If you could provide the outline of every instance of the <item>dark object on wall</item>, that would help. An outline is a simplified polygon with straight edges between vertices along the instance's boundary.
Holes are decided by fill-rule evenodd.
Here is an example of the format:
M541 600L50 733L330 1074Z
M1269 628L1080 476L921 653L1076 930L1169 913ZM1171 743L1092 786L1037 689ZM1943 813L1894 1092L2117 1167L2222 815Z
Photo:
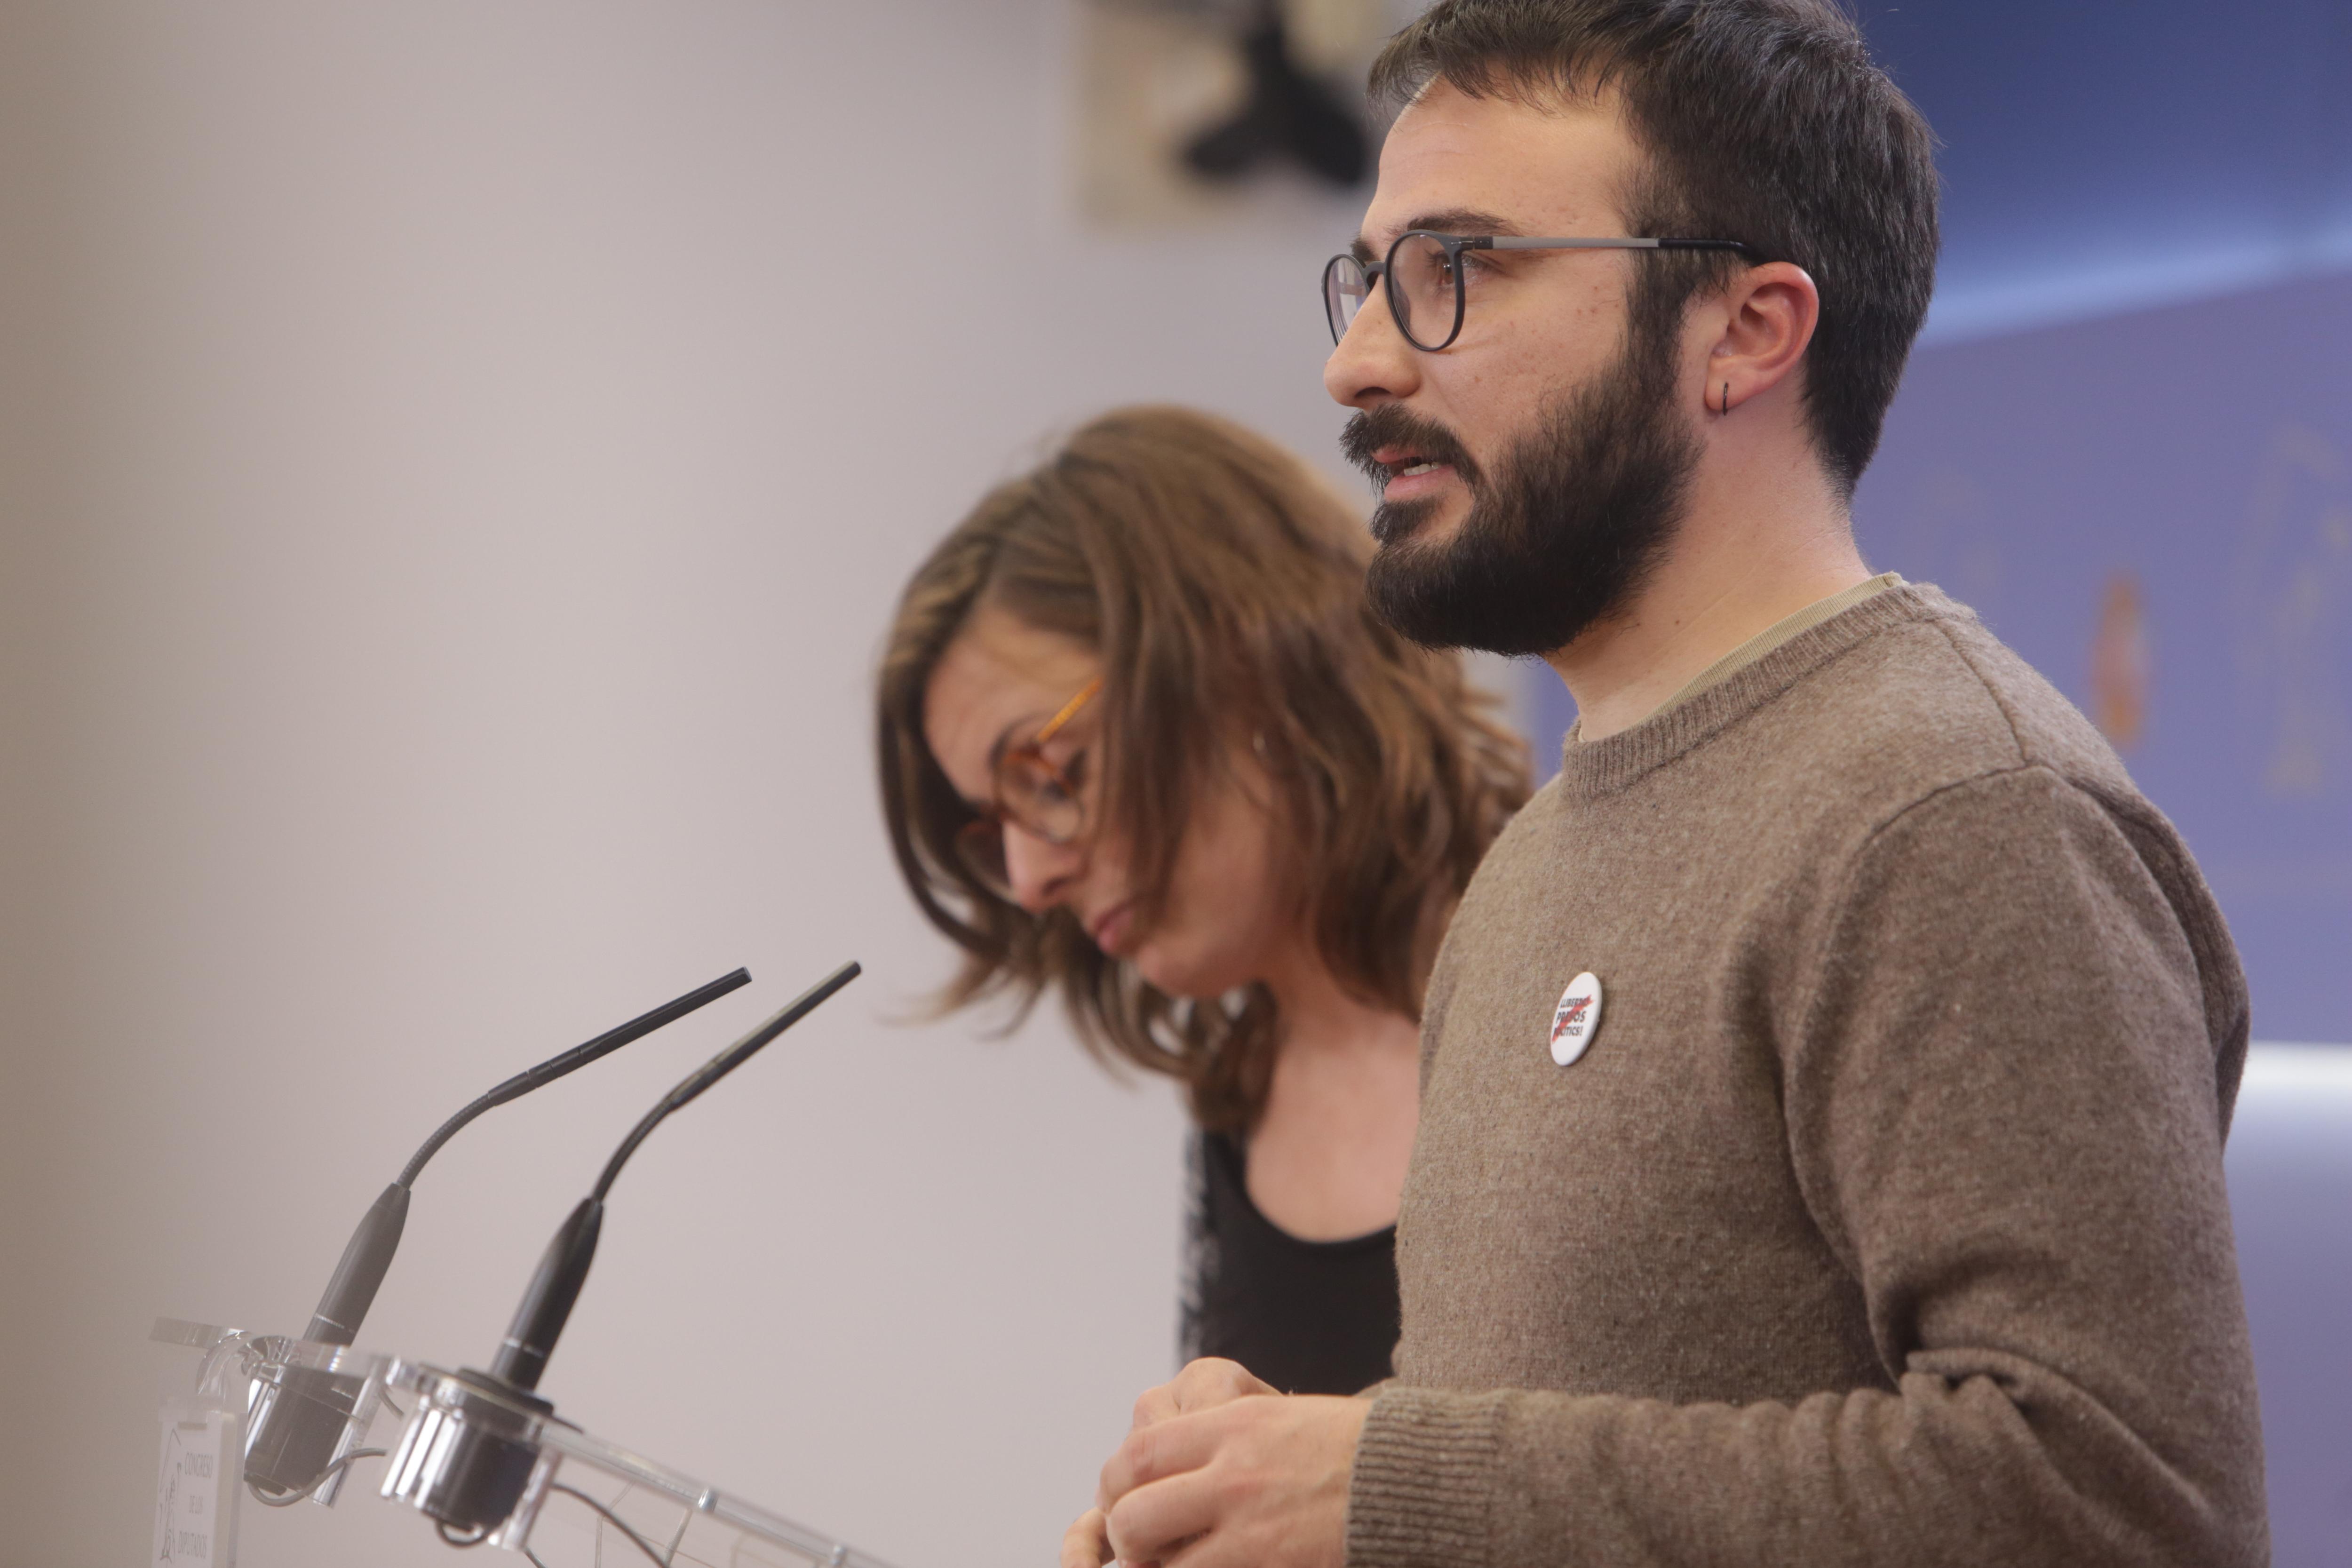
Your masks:
M1196 136L1183 150L1184 162L1194 173L1217 181L1239 178L1271 159L1290 156L1322 179L1347 188L1362 182L1369 159L1365 129L1330 88L1304 72L1292 56L1279 0L1260 0L1255 17L1239 41L1249 74L1249 95L1237 116Z

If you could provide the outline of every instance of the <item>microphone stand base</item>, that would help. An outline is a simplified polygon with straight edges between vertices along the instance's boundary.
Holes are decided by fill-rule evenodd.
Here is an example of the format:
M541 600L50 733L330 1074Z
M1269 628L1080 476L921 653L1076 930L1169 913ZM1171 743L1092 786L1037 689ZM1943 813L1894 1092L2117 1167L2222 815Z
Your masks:
M436 1521L445 1538L458 1545L526 1539L552 1474L556 1455L543 1452L539 1435L548 1424L563 1425L551 1403L481 1371L467 1368L452 1374L421 1367L421 1398L393 1457L382 1495L403 1500Z

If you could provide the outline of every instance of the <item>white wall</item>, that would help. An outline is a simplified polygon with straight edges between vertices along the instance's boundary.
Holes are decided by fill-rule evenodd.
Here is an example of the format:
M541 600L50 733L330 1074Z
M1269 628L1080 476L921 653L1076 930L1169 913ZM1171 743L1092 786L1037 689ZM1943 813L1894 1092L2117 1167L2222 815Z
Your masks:
M303 1320L352 1223L426 1130L491 1080L741 962L759 985L469 1131L419 1182L408 1239L363 1340L452 1364L488 1357L542 1242L627 1125L676 1075L846 956L870 977L653 1140L618 1188L596 1273L545 1384L569 1415L907 1565L1045 1562L1140 1388L1170 1365L1181 1121L1166 1090L1110 1086L1050 1023L991 1045L971 1026L895 1023L948 962L900 894L877 821L867 751L868 669L893 594L922 550L1046 430L1119 399L1174 397L1229 411L1328 459L1314 277L1353 211L1314 201L1225 236L1113 241L1076 234L1063 205L1065 15L1058 0L29 0L0 10L0 623L5 1087L0 1299L17 1364L0 1470L0 1564L124 1565L147 1550L158 1312L288 1330ZM417 1563L442 1549L366 1492L301 1523L302 1563Z

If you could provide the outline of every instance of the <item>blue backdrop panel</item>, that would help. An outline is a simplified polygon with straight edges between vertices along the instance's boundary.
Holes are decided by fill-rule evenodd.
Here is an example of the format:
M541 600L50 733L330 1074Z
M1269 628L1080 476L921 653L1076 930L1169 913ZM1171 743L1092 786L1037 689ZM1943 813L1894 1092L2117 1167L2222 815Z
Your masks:
M2352 1041L2352 277L2337 277L2222 300L1923 352L1916 360L1855 504L1858 537L1871 563L1945 586L2111 731L2141 787L2179 826L2216 890L2250 971L2258 1037Z
M1857 533L1871 566L1942 585L2110 731L2141 786L2183 831L2227 913L2251 977L2259 1038L2352 1041L2352 275L1917 353L1889 420L1885 443L1855 500ZM1573 710L1556 678L1535 667L1538 754L1556 752Z

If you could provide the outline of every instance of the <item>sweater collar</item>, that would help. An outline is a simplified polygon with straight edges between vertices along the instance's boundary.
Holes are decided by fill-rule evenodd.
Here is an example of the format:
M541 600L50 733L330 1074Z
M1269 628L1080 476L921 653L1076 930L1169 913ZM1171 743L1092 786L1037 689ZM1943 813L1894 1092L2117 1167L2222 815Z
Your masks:
M1749 714L1764 707L1817 670L1875 634L1901 625L1943 618L1973 618L1971 613L1928 584L1906 584L1877 593L1803 632L1723 680L1603 741L1586 744L1578 738L1579 727L1572 727L1564 741L1559 787L1572 797L1590 798L1622 790L1648 773L1694 750Z

